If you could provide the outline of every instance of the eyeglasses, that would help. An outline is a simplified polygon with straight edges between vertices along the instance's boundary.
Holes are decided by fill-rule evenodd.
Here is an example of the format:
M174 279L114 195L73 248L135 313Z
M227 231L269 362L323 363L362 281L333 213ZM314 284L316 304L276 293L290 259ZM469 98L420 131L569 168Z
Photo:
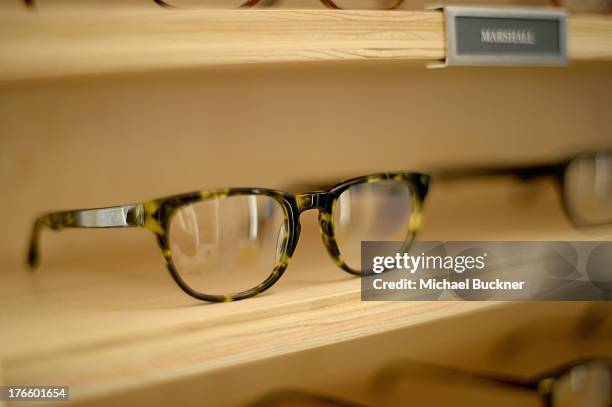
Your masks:
M612 363L607 360L593 360L563 367L547 377L542 379L538 382L538 388L544 399L545 405L555 407L570 407L577 406L607 407L612 406Z
M548 407L612 407L612 362L608 359L590 359L571 362L525 380L492 374L475 373L443 366L409 360L398 360L383 368L376 381L386 388L391 386L401 378L430 376L444 383L461 380L463 389L472 383L481 387L486 385L499 386L535 392L539 395L543 406Z
M168 8L203 9L226 9L249 8L259 4L270 6L275 4L278 0L153 0L157 5ZM332 9L376 10L390 10L399 7L403 2L403 0L320 0L325 7ZM35 4L35 0L23 0L26 7L34 8Z
M365 405L326 395L303 390L289 389L281 389L265 394L247 407L368 407Z
M599 151L582 153L550 164L526 166L504 166L478 167L466 169L451 169L434 172L434 180L444 181L483 176L501 176L510 175L526 181L542 177L553 177L560 190L563 207L568 218L577 226L592 226L608 224L612 223L612 150Z
M387 390L399 379L408 377L418 379L427 376L440 381L440 388L448 388L448 383L460 381L461 388L465 388L471 384L482 386L502 386L522 391L537 392L544 407L608 407L612 405L612 363L608 360L595 359L580 361L565 365L527 381L498 376L474 373L426 363L404 360L395 361L383 368L376 380L378 391ZM251 405L251 407L312 406L323 407L365 407L354 403L314 393L297 390L279 390L266 395ZM463 400L455 400L454 405L467 405ZM508 405L507 401L501 404Z
M30 267L35 268L39 262L39 240L44 226L56 231L65 228L97 228L142 227L154 232L169 271L176 282L187 294L204 301L221 302L238 300L253 296L269 288L282 276L296 247L300 233L300 213L317 208L322 238L329 254L339 267L352 274L361 275L360 258L361 241L370 240L402 241L404 250L410 245L421 222L421 208L428 190L429 176L420 173L400 172L377 174L352 179L325 190L295 194L267 189L247 188L214 189L162 198L142 203L103 208L71 210L47 213L37 218L33 227L27 261Z
M165 7L192 9L196 8L211 9L225 9L248 8L259 4L267 6L272 6L277 3L277 0L153 0L159 5ZM403 0L319 0L326 7L332 9L376 10L389 10L397 8L402 4Z
M463 168L445 168L431 171L433 183L450 182L479 177L504 176L516 177L523 181L529 181L544 177L552 177L559 188L563 207L567 216L575 226L595 226L612 224L612 150L603 150L581 153L555 162L539 165L498 166L494 165ZM313 183L309 182L296 184L293 186L305 189L317 189L324 185L334 184L327 179Z

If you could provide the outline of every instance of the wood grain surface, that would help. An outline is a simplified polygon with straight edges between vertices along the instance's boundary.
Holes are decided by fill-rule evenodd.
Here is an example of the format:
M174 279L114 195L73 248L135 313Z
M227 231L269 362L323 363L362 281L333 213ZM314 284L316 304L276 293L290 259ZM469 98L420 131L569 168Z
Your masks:
M45 268L29 274L22 267L4 268L0 290L0 324L3 328L0 344L4 384L68 383L74 402L93 402L97 399L197 377L205 377L222 369L241 370L243 365L363 338L370 338L431 323L496 308L509 309L522 305L518 303L472 302L361 302L359 279L343 273L324 254L311 219L306 218L302 243L286 274L272 289L257 297L229 304L206 304L186 296L173 283L158 260L152 242L149 257L105 257L102 250L97 256L50 261ZM550 232L522 234L509 227L498 239L610 239L610 228L589 233L573 230L564 223L553 225L556 214L554 193L537 208L544 225L549 224ZM501 190L485 185L479 190L473 182L468 188L474 201L482 200L494 205ZM458 189L449 188L445 194L439 186L433 198L439 204L446 203L446 209L435 206L427 212L445 211L458 202L444 198L456 194ZM439 230L426 229L423 238L443 237L445 225L439 225ZM478 230L473 228L453 237L478 238ZM428 349L425 342L418 345L421 351ZM210 396L223 401L222 393ZM457 199L469 202L465 194ZM474 211L487 211L483 206ZM569 306L572 313L579 309ZM226 278L241 278L237 274ZM489 207L492 216L496 210Z
M61 10L46 13L4 12L0 17L0 80L43 78L104 73L161 70L219 65L307 61L374 60L404 59L423 61L442 60L445 55L443 15L439 12L401 11L390 12L376 11L281 10L196 11L140 10ZM572 60L612 60L612 18L576 14L569 19L569 55Z

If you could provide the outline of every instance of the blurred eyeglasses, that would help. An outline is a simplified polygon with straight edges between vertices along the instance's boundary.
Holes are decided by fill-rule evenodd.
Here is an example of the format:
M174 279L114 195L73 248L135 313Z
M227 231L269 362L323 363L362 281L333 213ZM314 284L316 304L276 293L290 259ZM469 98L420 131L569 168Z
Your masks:
M518 391L534 392L540 399L543 407L612 407L612 360L607 359L592 359L577 361L563 365L526 380L492 374L471 372L454 368L408 360L398 360L384 367L377 377L376 381L381 388L388 388L399 380L428 376L441 383L441 387L449 381L460 381L463 387L473 385L479 388L486 386L500 386ZM459 399L457 405L463 405Z
M225 9L248 8L258 5L269 7L277 5L281 1L275 0L153 0L160 6L177 8L194 9ZM332 9L378 10L390 10L399 7L403 0L318 0L326 7Z
M612 223L612 150L590 152L582 153L560 161L544 165L476 167L464 169L451 169L434 172L434 181L446 181L473 177L502 176L515 176L522 180L527 181L543 177L552 177L560 189L563 207L569 219L577 226L591 226L608 224Z
M566 8L569 12L590 13L612 13L612 0L552 0L552 3L560 7Z
M582 153L551 163L531 165L501 165L479 166L463 168L444 168L430 171L433 184L451 181L461 181L465 179L481 177L512 176L524 181L530 181L538 178L549 177L553 179L559 188L563 207L567 216L575 226L592 226L612 224L612 149ZM291 185L292 189L308 189L315 190L335 183L331 180L322 180L315 183L302 183Z
M284 0L151 0L162 7L179 8L229 9L251 7L257 5L270 7L277 5ZM332 9L385 10L389 10L397 8L403 3L403 0L318 0L325 6ZM587 12L612 13L612 0L551 0L551 3L559 7L563 7L572 12ZM23 0L24 4L29 7L34 7L36 0Z
M168 8L195 9L228 9L249 8L258 5L268 7L276 6L281 1L277 0L151 0L160 6ZM402 4L403 0L318 0L326 7L332 9L377 10L389 10L397 8ZM35 6L35 0L23 0L25 5L31 8Z
M365 405L359 404L346 400L328 396L328 395L314 393L309 391L297 390L278 390L265 395L248 406L250 407L366 407Z
M538 394L544 407L612 407L612 363L608 360L588 360L563 366L541 375L531 380L523 381L489 375L483 375L424 363L409 361L398 361L389 366L382 372L385 376L380 376L382 386L388 386L396 378L411 370L416 374L432 374L444 381L461 377L465 383L471 382L481 386L492 385L501 386L534 392ZM250 406L253 407L283 407L287 406L318 407L361 407L356 404L318 394L296 390L287 390L270 393ZM463 405L459 399L455 405Z

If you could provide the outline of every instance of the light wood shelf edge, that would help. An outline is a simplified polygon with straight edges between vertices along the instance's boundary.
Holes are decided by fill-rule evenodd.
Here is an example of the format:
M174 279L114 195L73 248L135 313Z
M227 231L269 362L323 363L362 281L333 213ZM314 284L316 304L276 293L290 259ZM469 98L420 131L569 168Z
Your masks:
M168 11L162 10L157 12L129 11L97 13L58 12L35 15L0 16L0 46L3 50L0 72L0 80L13 80L103 73L158 70L219 65L276 62L402 58L423 60L444 58L443 21L441 14L436 12L385 12L298 10Z
M612 61L612 21L611 17L590 15L569 16L568 23L569 41L568 48L569 56L571 60L580 61Z
M297 10L175 11L123 10L98 12L68 11L40 13L4 13L0 18L0 46L4 51L0 61L0 81L6 81L107 73L149 71L237 64L309 61L376 60L404 59L426 61L442 60L445 55L443 15L438 11L416 12ZM612 18L577 14L569 19L570 46L569 51L572 60L612 60Z
M191 317L180 323L153 324L148 330L141 327L128 334L118 335L115 331L106 336L98 335L95 340L88 339L64 346L28 346L28 351L6 352L0 357L0 369L4 374L5 384L54 382L69 383L74 401L82 401L141 387L204 374L223 368L236 368L243 363L261 360L377 334L505 305L494 302L361 302L358 281L352 280L330 285L333 289L305 288L297 299L294 292L287 292L275 297L227 304L218 304L196 318Z

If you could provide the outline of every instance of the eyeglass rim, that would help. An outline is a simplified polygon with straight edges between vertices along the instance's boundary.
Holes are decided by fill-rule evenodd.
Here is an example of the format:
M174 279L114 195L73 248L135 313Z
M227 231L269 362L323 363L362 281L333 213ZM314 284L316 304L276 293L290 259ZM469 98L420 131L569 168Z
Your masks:
M154 233L167 268L172 277L182 290L192 297L209 302L229 302L248 298L263 292L276 283L285 271L298 243L301 227L299 219L301 213L307 210L315 209L319 211L319 222L324 245L335 264L348 273L361 276L361 271L350 268L343 259L337 244L333 228L333 206L340 194L352 186L359 184L385 181L389 180L403 182L411 189L412 205L411 217L420 218L423 203L428 190L430 177L425 174L414 172L386 172L357 177L337 184L325 190L297 194L266 188L234 188L210 189L156 199L143 204L143 226ZM171 220L178 210L184 206L212 199L221 199L233 196L250 196L248 195L266 196L274 199L282 206L285 215L284 224L287 229L287 241L282 252L269 276L259 285L243 291L221 295L203 293L193 289L181 276L172 256L169 234ZM417 222L411 229L407 238L408 247L414 238L421 222ZM317 196L317 203L304 201L312 196Z
M324 6L330 9L339 10L362 10L360 9L348 9L340 7L332 0L319 0ZM404 0L389 0L389 6L384 8L378 9L370 9L373 10L393 10L397 8L402 4ZM263 0L245 0L244 3L234 9L246 8L250 8L255 6ZM167 8L180 8L176 6L165 0L153 0L156 4L162 7Z
M568 177L567 175L571 167L580 161L585 160L591 160L601 156L606 156L612 158L612 149L605 149L603 150L583 152L572 156L558 164L557 175L557 180L561 194L563 210L574 226L581 228L602 226L609 225L611 221L610 219L597 221L593 222L583 218L575 209L572 205L572 201L569 190L566 183Z

